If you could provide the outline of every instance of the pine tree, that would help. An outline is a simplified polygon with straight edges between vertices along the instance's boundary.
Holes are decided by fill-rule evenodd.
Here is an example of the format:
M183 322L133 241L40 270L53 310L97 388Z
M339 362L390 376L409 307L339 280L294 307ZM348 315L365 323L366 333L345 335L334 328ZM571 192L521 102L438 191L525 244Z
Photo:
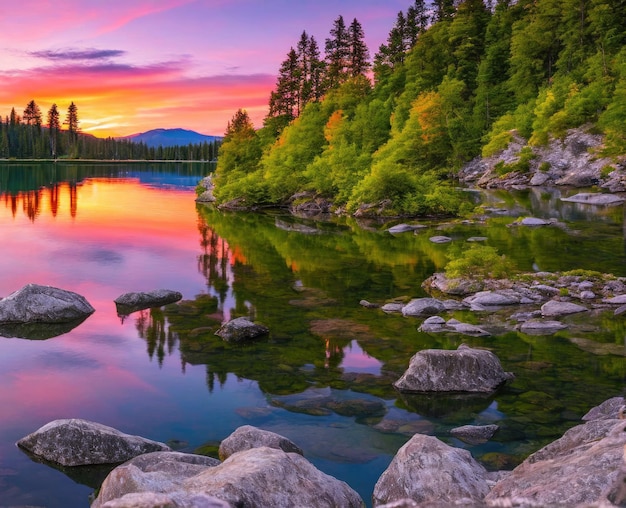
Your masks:
M27 125L31 125L40 128L42 123L42 118L41 111L39 107L32 99L27 105L24 111L23 115L23 119Z
M349 28L349 67L348 71L350 76L354 77L365 74L365 73L370 66L369 59L369 52L366 44L364 41L364 32L362 26L355 17Z
M76 158L78 154L78 138L79 126L78 113L76 105L72 101L67 112L66 119L64 123L67 127L70 148L71 156Z
M330 37L326 39L325 44L326 75L327 89L334 88L344 82L349 75L350 61L350 48L351 46L350 35L345 25L343 17L339 16L334 22L333 27L330 32Z
M60 130L60 117L58 109L56 104L52 104L52 105L47 114L47 118L49 133L49 140L50 154L53 158L57 158L58 135Z

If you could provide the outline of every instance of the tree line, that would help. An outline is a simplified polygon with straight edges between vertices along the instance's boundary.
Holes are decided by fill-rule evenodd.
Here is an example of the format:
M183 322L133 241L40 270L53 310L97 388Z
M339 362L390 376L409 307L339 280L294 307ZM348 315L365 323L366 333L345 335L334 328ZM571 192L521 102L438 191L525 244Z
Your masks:
M361 204L392 200L391 214L461 213L467 205L451 185L456 171L476 156L488 156L506 147L516 134L533 146L544 145L551 138L562 138L570 128L582 127L604 135L603 155L626 155L626 3L610 0L499 0L494 4L480 0L436 0L428 9L423 0L415 0L406 11L400 11L386 39L372 59L351 67L350 54L367 55L367 48L358 49L358 21L347 27L339 16L326 43L326 57L317 61L314 40L305 33L280 67L277 83L269 102L269 113L261 128L256 129L242 109L234 115L219 153L215 192L219 202L239 198L251 205L283 205L295 194L306 191L332 200L338 208L355 211Z
M12 108L10 114L3 119L0 115L0 159L56 159L61 158L78 159L121 160L176 160L215 161L217 157L220 141L197 143L182 145L153 147L141 142L135 142L130 139L100 138L81 132L77 106L71 101L65 119L61 124L60 113L56 104L52 104L45 117L45 123L40 107L32 99L25 107L21 116Z

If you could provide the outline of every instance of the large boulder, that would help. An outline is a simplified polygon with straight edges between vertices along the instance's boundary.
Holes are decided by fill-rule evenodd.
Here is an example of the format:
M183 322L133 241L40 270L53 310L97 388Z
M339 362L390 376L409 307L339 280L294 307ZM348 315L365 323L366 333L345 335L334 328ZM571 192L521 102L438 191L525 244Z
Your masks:
M626 421L614 418L593 420L568 430L563 436L530 456L507 476L498 481L486 498L488 505L493 506L502 498L514 498L524 506L588 506L597 503L602 506L615 506L606 500L615 500L624 486L624 463L623 456L626 444Z
M190 496L180 492L181 483L185 480L201 473L210 467L214 467L220 464L219 460L205 456L175 452L153 452L135 457L114 469L103 482L98 496L91 508L96 508L118 506L124 506L131 500L137 503L144 503L153 499L156 494L167 495L168 501L172 502ZM221 501L213 498L217 506L230 506ZM171 506L179 506L177 503ZM140 492L143 496L139 497Z
M305 506L311 508L325 507L360 508L364 507L363 501L357 493L345 483L318 470L301 455L266 447L261 447L242 451L232 455L221 464L184 481L183 488L190 492L200 492L214 496L227 502L234 506L257 506L261 507L286 506Z
M486 469L473 459L469 451L449 446L433 436L416 434L399 450L387 469L380 477L374 488L373 497L373 505L378 506L409 498L423 506L430 506L445 502L449 507L463 502L480 502L489 491Z
M401 312L404 316L419 317L430 316L445 312L446 309L444 303L434 298L418 298L412 300L402 308Z
M257 428L249 425L245 425L238 428L229 436L221 442L219 449L220 460L224 460L235 453L245 450L258 447L266 447L280 449L286 452L297 453L303 456L303 451L290 440L278 434Z
M504 372L498 358L491 351L472 348L462 343L457 350L439 350L433 349L420 351L412 357L408 368L399 380L393 384L397 390L407 392L471 392L488 393L492 392L505 382L513 378L513 374Z
M269 333L269 329L262 325L252 322L243 316L230 321L217 330L214 334L220 337L226 342L239 343L265 335Z
M83 296L73 292L49 286L34 284L28 284L19 290L0 300L0 323L66 323L84 319L95 311Z
M555 300L551 300L542 305L541 312L544 317L554 317L572 314L582 312L589 310L585 307L571 302L567 302Z
M143 493L131 493L99 505L100 508L231 508L231 505L214 497L203 494L198 494L188 495L184 493L177 492L164 494L160 493L147 492Z
M159 289L148 292L134 292L124 293L114 300L117 306L118 314L127 314L143 309L159 307L182 300L182 294L176 291L165 289Z
M169 447L162 443L146 439L139 436L125 434L113 428L97 423L79 419L63 419L50 422L34 432L19 440L17 444L30 453L45 460L65 466L71 466L121 463L139 455L156 451L170 451Z

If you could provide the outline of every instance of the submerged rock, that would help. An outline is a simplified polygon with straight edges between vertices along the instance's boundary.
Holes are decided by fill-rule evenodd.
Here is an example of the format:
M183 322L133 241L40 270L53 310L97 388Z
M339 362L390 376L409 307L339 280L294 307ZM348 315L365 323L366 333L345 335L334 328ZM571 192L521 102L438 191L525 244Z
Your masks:
M221 442L219 449L219 455L221 460L225 460L235 453L253 448L266 447L282 450L289 453L297 453L303 456L303 451L290 440L278 434L248 425L238 428L229 436Z
M0 323L66 323L84 319L96 311L83 296L73 292L49 286L34 284L28 284L19 290L0 300Z
M474 425L467 425L455 428L450 431L451 435L469 444L473 445L486 443L495 433L499 429L499 425L491 424L489 425L476 426Z
M504 372L498 359L492 352L485 350L472 348L462 343L457 350L437 350L433 349L420 351L412 357L408 369L394 385L399 391L414 392L472 392L489 393L497 389L500 385L514 377L512 373Z
M215 334L227 342L231 342L235 343L242 342L262 336L269 333L269 329L262 325L254 323L244 317L240 317L230 321L221 327Z
M555 320L546 320L532 319L522 323L520 326L520 331L529 335L550 335L555 333L560 330L567 328L567 325Z
M431 436L416 434L398 451L391 463L375 485L373 495L373 505L378 506L409 498L423 506L432 506L442 502L452 506L463 501L476 503L480 502L489 491L486 469L473 459L469 451L452 447Z
M587 204L594 205L615 205L624 203L624 198L613 194L601 193L578 193L578 194L565 198L561 198L561 201Z
M150 440L138 436L125 434L113 428L97 423L79 419L62 419L50 422L17 442L19 446L36 456L66 466L121 463L139 455L156 451L170 451L169 447L163 443Z

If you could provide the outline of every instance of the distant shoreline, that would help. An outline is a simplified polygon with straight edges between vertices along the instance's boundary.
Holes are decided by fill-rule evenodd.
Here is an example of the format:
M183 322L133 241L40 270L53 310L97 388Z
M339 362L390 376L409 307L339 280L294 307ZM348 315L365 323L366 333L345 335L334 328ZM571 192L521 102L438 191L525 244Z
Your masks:
M142 159L69 159L0 159L0 165L5 164L47 163L66 164L72 164L76 163L87 164L108 164L131 163L135 164L148 163L183 163L206 164L214 164L218 161L194 160L170 160L152 159L148 160Z

